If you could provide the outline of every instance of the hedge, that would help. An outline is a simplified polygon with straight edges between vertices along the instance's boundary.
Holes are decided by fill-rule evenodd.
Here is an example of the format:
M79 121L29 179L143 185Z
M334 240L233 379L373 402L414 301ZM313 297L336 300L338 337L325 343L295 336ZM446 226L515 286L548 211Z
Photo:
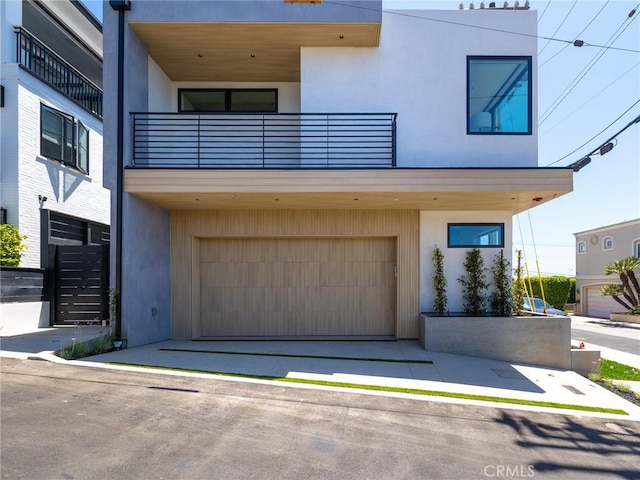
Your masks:
M559 276L541 277L544 290L544 297L547 302L554 307L559 309L563 309L567 303L575 303L575 278ZM528 290L530 284L533 297L542 298L540 287L540 279L537 277L526 277L524 278Z

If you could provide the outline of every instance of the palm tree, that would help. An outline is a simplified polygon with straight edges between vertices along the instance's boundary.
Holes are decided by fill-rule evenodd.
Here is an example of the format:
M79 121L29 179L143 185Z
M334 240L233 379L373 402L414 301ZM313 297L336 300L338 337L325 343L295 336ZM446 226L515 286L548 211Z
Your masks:
M632 306L628 305L626 302L621 299L619 295L622 293L623 289L622 285L611 284L606 286L601 287L600 292L600 296L610 296L627 310L631 310Z
M616 260L608 264L605 269L605 275L618 274L623 285L609 285L601 289L601 295L608 295L613 297L617 302L623 304L629 311L640 305L640 285L633 270L640 268L640 258L631 257L627 257L622 259ZM629 306L619 298L620 293L627 301Z

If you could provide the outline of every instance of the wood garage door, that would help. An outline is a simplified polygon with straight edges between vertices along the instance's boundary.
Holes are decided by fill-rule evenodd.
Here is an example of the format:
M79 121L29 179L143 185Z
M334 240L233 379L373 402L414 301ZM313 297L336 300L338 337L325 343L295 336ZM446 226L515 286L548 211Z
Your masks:
M609 319L611 312L618 312L624 310L622 306L617 303L611 296L602 296L599 294L600 286L596 287L592 287L586 288L587 296L586 315L592 317L604 318Z
M302 336L325 335L395 335L396 280L394 270L396 263L396 238L220 238L200 240L200 319L202 336Z

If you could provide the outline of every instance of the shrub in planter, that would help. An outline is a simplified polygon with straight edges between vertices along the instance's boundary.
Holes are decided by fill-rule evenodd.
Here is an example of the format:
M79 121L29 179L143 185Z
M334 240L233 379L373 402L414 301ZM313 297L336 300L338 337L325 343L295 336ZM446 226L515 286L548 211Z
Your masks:
M511 281L510 262L504 256L503 250L500 250L495 256L491 271L493 275L493 282L494 290L491 295L490 300L491 309L495 315L505 317L511 316L513 309L512 282Z
M512 287L512 302L513 312L517 315L521 314L524 303L524 299L527 295L525 280L523 276L522 257L522 251L517 249L517 265L514 271L515 278Z
M447 286L447 280L444 271L443 265L444 257L440 249L436 246L434 250L432 258L434 263L434 272L433 283L435 291L435 297L433 306L433 310L438 314L443 315L445 311L448 299L447 298L446 290Z
M467 274L457 279L463 287L463 305L466 313L475 316L479 316L486 312L486 304L488 299L487 290L489 285L486 280L486 269L484 266L484 261L480 250L476 248L468 251L465 258L464 267Z

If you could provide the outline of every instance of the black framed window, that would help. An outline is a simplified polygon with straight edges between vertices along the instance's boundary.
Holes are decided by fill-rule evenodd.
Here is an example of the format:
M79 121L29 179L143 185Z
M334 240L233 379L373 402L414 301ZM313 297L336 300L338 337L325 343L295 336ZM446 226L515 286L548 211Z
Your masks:
M89 129L70 115L45 105L41 103L40 130L40 154L45 157L59 161L88 174L89 170Z
M532 131L532 96L531 73L531 57L477 56L468 56L467 61L467 134L513 134L530 135Z
M278 103L277 93L277 89L178 89L178 108L179 112L236 112L259 113L274 113L278 111L277 107Z
M81 171L87 174L89 173L89 130L78 120L78 134L77 157L77 168Z
M500 248L504 247L504 223L448 223L447 240L448 248Z

